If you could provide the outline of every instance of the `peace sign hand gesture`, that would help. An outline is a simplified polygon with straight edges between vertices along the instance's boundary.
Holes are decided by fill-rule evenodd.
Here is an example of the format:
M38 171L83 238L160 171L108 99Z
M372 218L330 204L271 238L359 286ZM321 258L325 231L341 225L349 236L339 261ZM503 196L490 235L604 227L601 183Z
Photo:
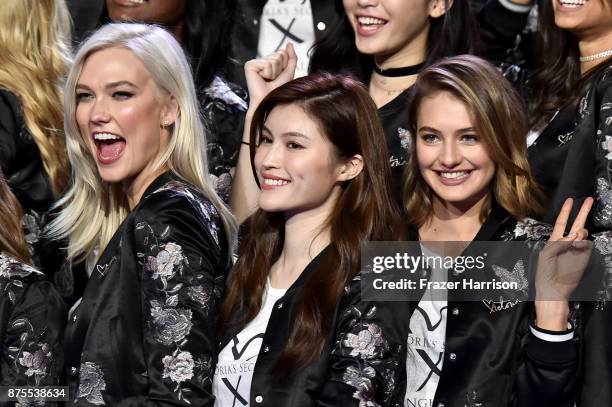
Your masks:
M550 238L544 249L540 252L536 277L536 304L537 325L542 328L552 330L565 330L567 326L567 316L569 312L568 300L580 281L589 261L593 243L585 239L588 235L585 225L594 200L589 197L583 203L573 223L568 235L564 237L564 233L574 201L569 197L565 202L557 218Z

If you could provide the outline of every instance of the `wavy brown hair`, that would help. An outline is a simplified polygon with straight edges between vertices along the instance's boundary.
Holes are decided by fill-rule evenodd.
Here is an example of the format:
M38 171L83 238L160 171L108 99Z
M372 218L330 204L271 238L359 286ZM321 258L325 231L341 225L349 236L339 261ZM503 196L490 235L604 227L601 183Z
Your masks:
M550 118L555 111L567 103L577 104L579 96L585 92L594 77L612 64L612 57L603 60L596 66L581 76L578 40L573 34L556 26L552 2L547 0L539 3L539 31L541 38L537 70L529 82L533 83L531 102L531 127L540 126L545 120ZM592 0L601 2L607 8L608 12L612 12L612 0Z
M329 333L335 308L344 286L360 271L360 250L363 243L369 240L390 240L396 237L398 231L393 228L399 218L391 192L389 168L387 162L388 153L384 141L384 133L374 104L363 85L351 78L323 73L294 80L272 91L261 103L254 114L250 135L252 163L256 145L265 122L271 111L278 106L295 105L301 107L320 127L323 133L333 145L338 158L348 158L359 153L363 158L364 169L358 176L344 183L341 193L326 224L320 226L330 230L331 252L303 285L297 313L289 339L276 364L278 369L286 372L290 368L306 366L318 358ZM245 316L232 328L240 329L255 317L261 309L262 297L270 268L281 254L284 236L284 219L282 213L271 213L259 210L246 221L238 262L230 273L222 315L224 330L228 330L233 314L241 311Z
M64 139L61 83L67 74L69 62L69 46L70 18L64 0L3 0L0 9L0 87L10 91L16 95L23 110L26 126L38 147L44 167L50 179L53 191L56 196L63 192L70 180L70 168L67 157Z
M522 101L512 86L493 65L475 56L464 55L445 59L432 65L421 72L413 90L409 113L412 147L404 184L404 204L409 224L420 226L429 221L433 210L431 190L421 175L418 166L416 154L416 136L418 128L418 115L422 100L439 92L449 92L464 103L470 113L475 129L492 160L497 165L490 192L480 214L481 221L485 219L489 212L493 200L507 211L516 219L522 219L541 210L540 198L541 194L531 174L527 158L526 136L527 130L527 120Z
M24 234L21 222L22 216L22 208L7 183L1 170L0 171L0 252L5 253L18 260L27 264L31 263L30 254L24 238Z

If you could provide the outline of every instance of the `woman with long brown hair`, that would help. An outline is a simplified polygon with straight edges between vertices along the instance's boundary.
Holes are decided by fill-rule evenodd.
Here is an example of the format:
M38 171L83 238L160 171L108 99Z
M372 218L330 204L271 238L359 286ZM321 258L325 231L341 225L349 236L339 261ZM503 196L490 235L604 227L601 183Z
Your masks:
M70 20L64 0L9 0L2 3L0 10L0 162L8 183L24 210L23 221L26 233L26 240L31 247L34 264L48 275L53 275L60 267L63 259L58 248L44 238L44 229L49 221L48 213L57 198L66 188L70 179L70 168L67 157L64 139L61 83L67 73L70 56L69 44Z
M322 74L297 79L272 90L263 100L254 114L250 135L250 148L253 172L260 186L259 209L246 221L238 261L230 274L222 316L222 339L213 388L219 406L233 405L236 400L253 405L307 406L316 401L327 378L329 349L334 342L335 328L345 316L335 313L344 288L360 271L360 247L366 240L387 240L394 237L393 222L397 215L390 189L386 146L381 142L382 128L376 114L376 109L365 88L353 79Z
M46 281L44 275L31 266L30 254L25 241L21 223L22 210L19 204L0 171L0 386L46 386L58 385L63 367L63 361L61 343L66 314L64 303L52 284Z

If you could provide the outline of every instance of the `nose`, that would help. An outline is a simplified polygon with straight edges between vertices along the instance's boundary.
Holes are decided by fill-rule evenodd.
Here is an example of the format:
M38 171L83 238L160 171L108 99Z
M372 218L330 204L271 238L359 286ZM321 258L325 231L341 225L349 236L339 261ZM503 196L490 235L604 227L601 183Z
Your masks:
M105 123L109 121L111 116L108 104L105 98L96 97L93 102L90 112L90 121L93 123Z
M439 160L442 165L447 168L452 168L458 165L462 160L462 155L460 149L456 142L453 141L443 142L442 150L440 155Z
M256 152L256 156L259 156L262 168L262 169L266 169L279 168L282 157L282 144L274 142L275 143L260 145Z
M357 0L357 2L358 6L363 7L374 6L377 4L378 0Z

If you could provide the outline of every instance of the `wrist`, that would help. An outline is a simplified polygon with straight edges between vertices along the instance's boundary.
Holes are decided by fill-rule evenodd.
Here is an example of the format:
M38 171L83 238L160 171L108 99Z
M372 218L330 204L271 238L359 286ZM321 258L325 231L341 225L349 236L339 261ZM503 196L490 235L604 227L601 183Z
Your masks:
M542 329L552 331L566 331L569 315L569 304L565 301L535 301L536 319L536 326Z

